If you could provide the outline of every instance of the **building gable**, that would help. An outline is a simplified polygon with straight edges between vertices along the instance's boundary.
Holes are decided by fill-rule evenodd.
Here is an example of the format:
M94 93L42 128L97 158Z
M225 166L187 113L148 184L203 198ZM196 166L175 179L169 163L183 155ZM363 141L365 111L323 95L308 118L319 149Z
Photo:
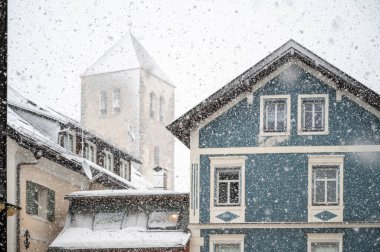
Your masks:
M331 82L327 83L318 78L297 64L289 64L281 73L257 87L253 92L241 95L237 102L218 111L200 124L199 143L199 148L253 147L289 146L318 145L335 145L380 144L380 119L377 111L368 111L368 107L364 107L363 103L346 96L341 97L340 91L337 91ZM264 105L260 103L261 97L281 96L290 94L290 131L288 135L274 136L263 135L260 129L262 115L259 108ZM311 134L306 136L300 132L300 109L299 98L308 95L324 96L329 97L326 106L328 105L327 128L325 134ZM252 98L248 97L252 94Z
M373 111L380 111L380 96L373 91L333 66L313 53L294 41L291 40L236 78L219 90L202 102L173 122L167 127L175 136L187 146L190 147L190 131L195 128L203 121L241 95L246 92L251 92L263 79L291 61L295 60L300 62L308 68L313 69L317 72L321 79L326 78L330 80L336 87L340 91L346 95L365 103L368 108Z

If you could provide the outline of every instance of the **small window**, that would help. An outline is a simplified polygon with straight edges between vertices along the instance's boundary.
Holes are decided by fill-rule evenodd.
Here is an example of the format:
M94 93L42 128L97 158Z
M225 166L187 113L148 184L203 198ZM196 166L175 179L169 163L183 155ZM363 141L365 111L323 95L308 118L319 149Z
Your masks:
M96 146L92 143L87 141L85 144L84 149L84 157L88 160L94 163L96 163Z
M314 252L339 252L339 243L337 242L314 242L312 243L311 244L311 251Z
M112 212L110 213L96 213L95 216L93 226L94 224L93 229L96 230L116 230L121 229L124 215L124 212Z
M107 95L106 91L101 91L100 96L99 107L101 116L102 115L106 115L107 113Z
M343 189L344 191L344 155L309 155L308 158L308 222L343 222L344 196Z
M268 135L289 134L290 132L290 95L280 95L278 96L265 96L261 97L260 114L260 134L264 135Z
M154 211L149 214L148 224L148 228L155 229L172 229L176 228L178 224L179 212L177 211Z
M154 188L160 190L166 190L167 188L167 174L165 170L163 168L162 170L154 172Z
M237 206L240 205L240 168L216 168L216 172L217 180L216 178L217 188L217 205L233 205Z
M76 153L76 137L74 132L66 130L65 130L59 133L59 145L63 147L69 151L73 153Z
M160 165L160 150L159 146L155 146L154 149L154 165L155 167Z
M314 166L313 169L313 205L339 205L339 167Z
M121 100L120 89L115 89L113 92L113 113L117 113L121 111Z
M120 162L120 176L125 179L128 180L130 180L130 162L127 161L123 159L121 159Z
M245 235L243 234L210 234L209 237L209 251L216 252L243 252L244 250L244 241Z
M160 104L159 108L160 112L160 122L164 122L165 108L165 101L164 97L161 96L160 99Z
M307 251L310 252L342 252L343 250L343 234L341 233L309 233L307 234L308 238L308 247Z
M303 135L324 134L328 134L328 95L322 94L312 94L308 95L298 95L298 134Z
M55 192L43 186L27 180L26 185L26 213L30 215L34 215L46 219L50 221L54 221L55 217Z
M147 227L148 218L148 214L140 211L141 212L127 212L124 219L123 228L127 228L136 229L134 228L146 229Z
M150 117L154 119L155 118L156 110L156 105L157 101L156 94L153 92L151 92L150 95Z
M93 214L87 213L72 213L71 216L70 223L70 227L74 227L89 228L91 229L93 226L93 221L94 217Z
M214 251L217 252L240 252L240 244L230 244L226 243L226 244L221 243L218 243L214 244Z
M113 155L112 153L108 151L104 151L104 154L103 167L108 170L112 172L114 171L114 160Z
M264 113L265 120L264 131L267 132L285 132L286 130L286 122L287 118L286 111L286 100L284 99L271 99L273 100L269 100L265 101L265 115Z

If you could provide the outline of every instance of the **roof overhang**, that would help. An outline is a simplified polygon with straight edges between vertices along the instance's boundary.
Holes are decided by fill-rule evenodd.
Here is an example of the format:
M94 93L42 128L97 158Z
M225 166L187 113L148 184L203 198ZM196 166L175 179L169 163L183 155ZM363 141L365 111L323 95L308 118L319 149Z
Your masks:
M315 54L293 40L289 41L263 59L207 98L167 126L167 129L171 132L185 145L190 149L190 131L211 115L244 92L250 92L257 83L265 77L272 73L283 65L293 60L298 60L320 72L324 76L328 78L335 83L338 89L345 90L364 101L375 109L380 111L380 95L362 84Z

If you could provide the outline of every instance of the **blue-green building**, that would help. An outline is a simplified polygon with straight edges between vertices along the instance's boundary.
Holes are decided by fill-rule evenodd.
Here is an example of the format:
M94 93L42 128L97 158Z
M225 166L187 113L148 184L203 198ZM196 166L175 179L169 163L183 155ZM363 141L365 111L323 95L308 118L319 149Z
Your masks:
M197 252L246 251L313 251L317 252L380 251L380 96L302 46L291 40L172 123L167 128L191 150L191 188L190 209L191 251Z

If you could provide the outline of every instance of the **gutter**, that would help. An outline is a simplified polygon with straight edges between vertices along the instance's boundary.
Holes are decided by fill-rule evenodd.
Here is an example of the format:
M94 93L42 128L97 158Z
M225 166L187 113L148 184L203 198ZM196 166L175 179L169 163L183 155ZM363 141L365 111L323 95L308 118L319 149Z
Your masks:
M16 169L16 196L17 204L19 207L21 203L20 190L20 171L22 167L22 166L29 165L37 165L39 162L39 160L42 156L42 152L41 150L37 150L34 152L34 156L36 159L36 161L28 162L21 162L17 164ZM17 238L16 245L17 251L20 251L20 230L21 232L20 225L20 214L18 213L16 218L17 232ZM25 239L24 244L26 247L27 242Z

